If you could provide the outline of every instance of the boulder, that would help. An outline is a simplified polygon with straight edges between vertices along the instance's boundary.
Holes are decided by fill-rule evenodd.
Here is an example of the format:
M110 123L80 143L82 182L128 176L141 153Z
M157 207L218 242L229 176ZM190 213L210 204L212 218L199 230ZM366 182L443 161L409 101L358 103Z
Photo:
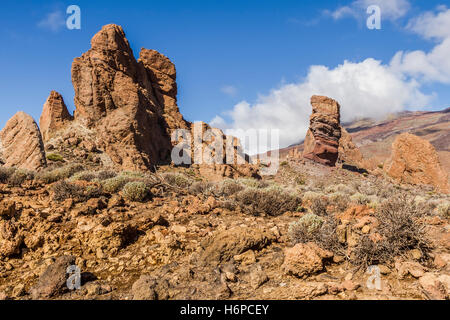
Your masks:
M447 172L442 167L435 149L429 142L417 136L407 133L403 133L396 138L392 145L392 153L390 158L385 165L385 169L388 175L400 183L433 185L440 192L448 193L449 189Z
M75 264L75 260L76 260L74 256L62 256L57 258L55 262L50 265L39 278L37 283L31 290L31 295L34 300L41 299L46 299L51 298L59 294L64 293L67 289L67 280L69 276L67 272L68 267Z
M17 112L6 124L6 125L0 133L0 137L2 149L2 155L5 167L13 167L30 170L36 170L46 166L46 158L41 133L36 123L31 116L23 112Z
M285 258L284 262L282 266L283 271L287 274L293 275L300 278L305 277L323 270L324 266L324 260L333 258L333 253L322 249L314 243L309 243L305 244L300 243L291 248L285 249Z
M328 166L334 166L338 158L339 141L341 137L340 114L340 105L334 100L330 98L322 96L312 96L311 100L312 110L312 114L310 118L310 125L304 143L303 157Z
M40 119L39 123L42 136L44 142L48 141L55 133L62 128L68 123L74 119L70 114L66 106L62 96L56 91L51 91L50 95L44 105L42 113Z

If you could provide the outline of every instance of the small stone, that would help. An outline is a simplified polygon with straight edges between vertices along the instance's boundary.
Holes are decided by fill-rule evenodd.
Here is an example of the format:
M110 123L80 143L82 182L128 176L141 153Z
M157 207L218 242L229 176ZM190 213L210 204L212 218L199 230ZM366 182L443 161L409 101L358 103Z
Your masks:
M14 298L18 298L22 296L26 293L24 284L18 284L13 288L11 296Z
M255 254L253 250L248 250L242 254L234 256L234 260L237 262L239 262L243 265L250 265L256 263L256 258Z

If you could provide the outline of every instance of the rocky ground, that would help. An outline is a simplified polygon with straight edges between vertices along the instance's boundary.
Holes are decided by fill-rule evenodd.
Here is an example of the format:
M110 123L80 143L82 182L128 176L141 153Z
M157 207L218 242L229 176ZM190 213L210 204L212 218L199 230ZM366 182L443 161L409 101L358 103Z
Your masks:
M433 188L394 185L382 174L361 174L338 168L327 168L307 160L283 162L277 176L259 180L249 178L210 183L204 180L196 170L161 167L156 174L119 173L115 178L112 172L80 172L71 168L72 176L48 184L43 174L16 180L11 176L0 185L1 200L0 205L0 298L5 299L302 299L448 299L450 286L450 250L449 196L433 192ZM82 288L70 292L66 285L66 268L73 263L82 271ZM128 181L144 182L147 187L144 192L115 191L111 186L123 177ZM381 273L381 290L369 289L366 284L370 275L366 273L368 265L378 265ZM395 248L384 247L383 237L393 235L385 228L394 228L393 232L404 238L400 244L391 239ZM385 210L394 210L397 217L404 211L403 221L389 220ZM379 246L386 255L366 243L367 238ZM321 237L312 236L308 231L325 235ZM386 206L394 202L398 207Z

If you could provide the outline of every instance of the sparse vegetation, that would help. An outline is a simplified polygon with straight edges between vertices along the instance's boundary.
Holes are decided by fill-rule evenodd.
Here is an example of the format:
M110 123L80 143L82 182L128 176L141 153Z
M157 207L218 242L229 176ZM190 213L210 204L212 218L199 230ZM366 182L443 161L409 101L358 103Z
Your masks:
M50 153L52 154L48 154L46 157L48 160L56 162L64 162L64 160L63 156L59 155L60 154Z
M236 199L241 205L247 209L249 213L254 215L265 214L272 216L277 216L283 214L288 211L295 211L301 203L302 201L300 197L285 190L277 188L266 188L264 189L248 188L237 193Z
M148 187L144 182L138 181L134 181L128 183L124 186L122 191L124 198L130 201L143 202L148 195L149 195L149 191Z
M25 181L29 181L33 180L35 176L35 172L29 170L21 169L17 169L9 176L8 180L7 180L10 185L14 186L18 186L22 185Z
M9 178L13 175L16 170L15 168L0 167L0 183L8 183Z
M193 182L193 181L184 175L183 174L175 173L166 173L162 175L163 181L169 185L179 188L185 189L189 187Z
M116 193L122 190L123 187L128 183L132 181L133 180L129 177L121 175L118 175L118 176L111 178L102 181L102 185L104 190L109 193Z
M323 218L320 217L314 214L309 213L306 214L297 221L290 224L289 227L289 235L292 240L298 239L304 237L303 233L310 234L318 231L324 222Z
M80 164L69 164L69 165L59 168L51 170L47 170L40 172L36 175L36 179L41 181L47 184L53 183L61 180L70 178L72 176L76 173L81 171L85 168Z

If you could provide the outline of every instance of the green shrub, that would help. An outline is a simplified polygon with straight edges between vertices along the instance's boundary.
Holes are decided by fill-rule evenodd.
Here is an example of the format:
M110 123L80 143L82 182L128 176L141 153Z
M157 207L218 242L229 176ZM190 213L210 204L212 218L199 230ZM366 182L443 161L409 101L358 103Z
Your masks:
M264 181L251 178L241 178L237 180L239 183L247 187L252 188L259 188L259 189L268 187L268 184L265 182Z
M79 172L73 175L71 178L72 181L85 181L90 182L97 178L97 174L95 172L89 171L81 171L83 172Z
M117 176L117 173L113 171L107 170L103 170L98 173L96 178L100 181L102 181L113 178Z
M133 181L135 182L130 182L128 183L124 186L122 191L124 198L130 201L136 201L141 202L145 200L145 199L149 194L149 190L147 186L144 182L138 181Z
M300 218L299 220L290 224L288 231L290 238L294 241L300 237L305 233L310 234L318 231L324 223L324 219L314 214L309 213Z
M64 158L62 156L58 154L52 153L53 154L48 154L46 158L51 161L58 162L64 162Z
M364 205L365 205L371 202L370 201L369 197L365 195L358 192L351 196L350 199L351 201L357 204Z
M103 181L102 180L102 185L104 190L109 193L116 193L120 191L126 184L132 181L132 178L120 175Z

